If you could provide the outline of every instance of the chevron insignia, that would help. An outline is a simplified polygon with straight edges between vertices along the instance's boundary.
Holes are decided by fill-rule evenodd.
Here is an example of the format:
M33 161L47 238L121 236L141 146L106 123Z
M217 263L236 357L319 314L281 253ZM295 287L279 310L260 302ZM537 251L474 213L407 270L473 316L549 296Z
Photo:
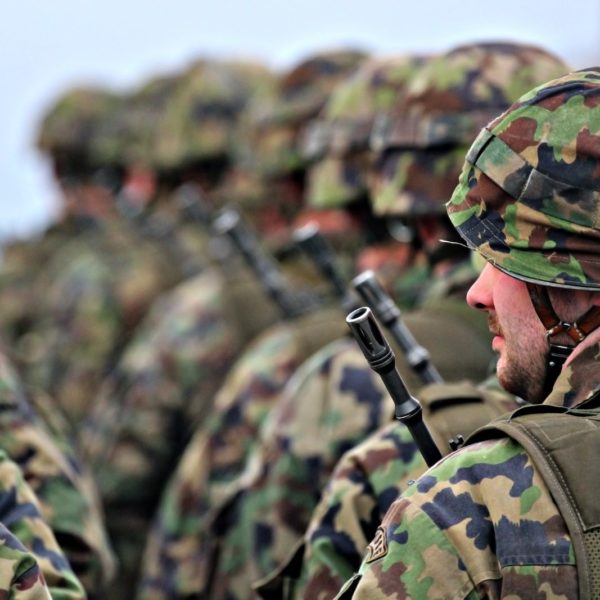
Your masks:
M369 563L381 558L387 554L388 550L387 540L385 530L381 525L377 530L375 536L367 548L366 562Z

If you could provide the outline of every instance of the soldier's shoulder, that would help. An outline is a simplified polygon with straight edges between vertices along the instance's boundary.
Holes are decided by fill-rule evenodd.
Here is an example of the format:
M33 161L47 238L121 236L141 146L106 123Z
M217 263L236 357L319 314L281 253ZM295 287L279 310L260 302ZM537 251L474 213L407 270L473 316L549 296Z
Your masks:
M488 465L505 465L516 457L526 456L525 450L517 443L511 439L504 437L499 437L495 439L491 439L471 444L467 444L456 451L446 456L428 470L427 474L432 474L443 478L446 477L451 478L453 473L465 469L475 468Z

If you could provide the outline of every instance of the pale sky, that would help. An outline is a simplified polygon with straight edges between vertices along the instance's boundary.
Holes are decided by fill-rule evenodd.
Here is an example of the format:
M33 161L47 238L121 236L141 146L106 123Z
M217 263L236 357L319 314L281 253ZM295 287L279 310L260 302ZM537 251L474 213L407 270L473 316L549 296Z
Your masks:
M51 99L73 84L97 83L123 87L138 83L158 72L172 70L201 55L255 57L275 67L287 67L313 51L349 43L377 54L444 51L459 43L496 39L535 43L555 52L576 69L600 63L600 0L505 0L493 3L480 0L453 2L446 0L393 1L389 0L304 0L300 2L275 0L171 0L167 3L153 0L2 0L0 75L3 92L0 97L0 240L39 229L52 218L56 195L46 166L32 146L38 120Z

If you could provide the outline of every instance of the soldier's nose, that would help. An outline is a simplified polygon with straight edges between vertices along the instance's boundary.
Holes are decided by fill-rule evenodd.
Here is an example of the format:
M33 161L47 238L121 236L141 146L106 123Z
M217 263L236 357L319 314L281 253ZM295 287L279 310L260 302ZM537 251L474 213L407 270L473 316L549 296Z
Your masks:
M481 310L489 310L493 308L492 292L495 268L489 262L483 269L480 274L467 293L466 300L471 307Z

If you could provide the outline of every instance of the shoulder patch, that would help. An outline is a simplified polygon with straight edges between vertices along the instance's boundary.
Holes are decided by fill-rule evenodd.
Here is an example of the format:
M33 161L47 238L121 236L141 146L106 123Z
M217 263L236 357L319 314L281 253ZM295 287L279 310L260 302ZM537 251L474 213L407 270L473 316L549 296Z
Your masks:
M388 551L387 539L385 530L381 525L377 529L375 536L368 546L365 562L369 563L384 557Z

